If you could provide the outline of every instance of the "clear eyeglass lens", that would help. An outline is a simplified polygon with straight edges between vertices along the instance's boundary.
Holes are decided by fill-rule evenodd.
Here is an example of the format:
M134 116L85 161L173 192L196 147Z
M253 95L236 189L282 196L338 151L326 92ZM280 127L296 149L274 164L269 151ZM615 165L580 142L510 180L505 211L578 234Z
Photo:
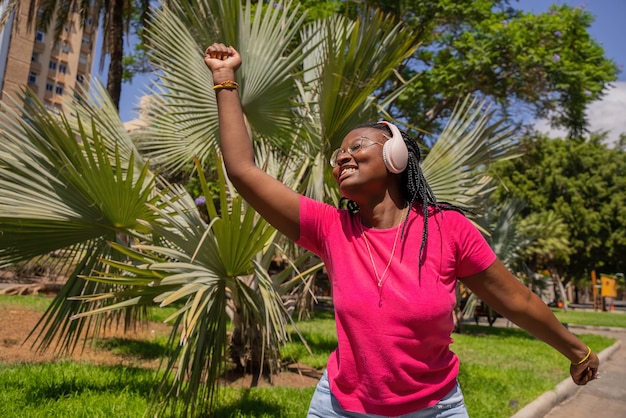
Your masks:
M348 147L346 151L347 151L349 155L355 155L363 146L362 141L369 138L360 138L354 143ZM330 164L334 169L338 164L338 159L340 154L344 152L341 148L337 148L331 155L330 160ZM372 145L376 142L371 142L373 143L369 145Z
M338 147L331 155L330 160L330 164L333 168L337 166L337 162L340 150Z

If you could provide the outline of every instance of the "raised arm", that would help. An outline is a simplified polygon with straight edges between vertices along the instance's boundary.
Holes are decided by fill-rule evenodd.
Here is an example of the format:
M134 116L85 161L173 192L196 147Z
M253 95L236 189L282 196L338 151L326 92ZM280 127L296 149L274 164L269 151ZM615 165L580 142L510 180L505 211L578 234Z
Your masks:
M562 325L543 301L513 276L500 261L496 260L489 268L478 274L461 279L479 298L496 311L537 338L550 345L571 361L570 373L575 383L583 385L597 376L599 361L595 353L591 353L586 345Z
M228 177L242 197L266 220L290 239L295 240L299 239L299 197L297 193L263 171L255 164L253 147L244 118L238 91L232 83L235 79L235 73L241 64L241 57L235 49L221 44L212 44L205 52L204 61L213 74L214 85L221 85L225 87L215 89L218 111L220 144Z

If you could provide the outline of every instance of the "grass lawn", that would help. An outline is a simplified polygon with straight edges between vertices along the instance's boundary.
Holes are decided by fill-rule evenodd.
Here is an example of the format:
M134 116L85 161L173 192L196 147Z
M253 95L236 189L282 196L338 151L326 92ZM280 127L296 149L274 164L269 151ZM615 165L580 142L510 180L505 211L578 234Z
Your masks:
M552 309L553 312L561 322L565 323L581 325L605 327L609 327L626 328L626 313L619 311L587 311L568 309L567 313L560 309Z
M0 364L0 417L64 417L141 417L146 410L157 376L153 370L118 366L101 366L80 362L58 362L41 364ZM471 416L485 418L508 418L517 410L557 384L568 376L568 361L554 350L519 329L466 325L464 334L455 334L452 348L462 361L459 378ZM221 390L215 417L304 417L314 388L301 389L284 387L243 389L225 387ZM302 321L298 325L314 354L310 355L296 337L281 352L286 362L299 362L321 369L336 344L335 325L331 314L322 311L314 320ZM592 324L603 326L618 326L626 316L602 312L570 312L562 322ZM0 296L0 305L15 304L43 311L47 305L45 298ZM598 353L613 344L614 340L590 334L584 334L579 337ZM146 347L141 347L138 355L145 356ZM163 353L165 347L155 347L156 352Z

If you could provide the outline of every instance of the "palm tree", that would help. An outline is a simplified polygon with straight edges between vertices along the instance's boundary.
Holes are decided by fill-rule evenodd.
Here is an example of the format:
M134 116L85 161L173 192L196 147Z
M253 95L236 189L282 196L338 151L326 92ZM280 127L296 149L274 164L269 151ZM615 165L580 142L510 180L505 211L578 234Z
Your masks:
M84 331L96 332L102 324L118 320L129 326L152 304L177 306L171 340L172 351L160 386L152 408L175 415L200 415L210 410L229 345L226 323L232 320L249 351L244 358L272 368L279 346L286 338L287 317L281 298L299 284L306 289L308 280L321 265L308 254L294 249L237 196L223 175L216 142L217 118L210 74L202 62L202 50L220 34L220 39L235 46L243 54L245 64L238 74L246 120L255 142L258 162L292 188L330 202L337 198L324 157L352 126L384 114L392 99L378 103L376 95L379 84L393 74L393 67L411 55L417 44L412 34L374 10L355 21L331 17L305 28L293 5L282 3L274 7L235 4L229 0L180 1L156 11L149 34L156 66L162 71L149 112L151 119L147 130L131 135L124 131L114 104L102 87L73 105L71 116L54 117L34 100L26 101L26 120L0 115L0 128L9 146L0 153L0 266L63 248L77 263L66 285L44 316L39 326L40 348L47 348L56 336L61 337L63 349L73 350ZM510 130L490 121L493 115L481 103L469 100L459 104L447 128L424 161L424 170L436 193L463 207L474 207L489 190L485 162L511 157L514 143ZM207 199L207 226L188 192L181 185L169 184L150 169L178 170L195 160L199 173L211 166L219 191L219 208ZM288 255L288 268L272 277L267 270L276 253ZM201 176L204 196L211 195Z

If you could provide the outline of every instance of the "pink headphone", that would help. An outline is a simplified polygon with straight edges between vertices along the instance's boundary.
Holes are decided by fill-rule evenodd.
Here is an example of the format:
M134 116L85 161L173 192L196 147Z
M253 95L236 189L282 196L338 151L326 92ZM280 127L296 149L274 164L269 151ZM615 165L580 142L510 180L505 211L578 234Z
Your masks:
M400 131L394 124L386 121L379 121L378 124L383 124L388 126L392 133L392 137L383 144L383 159L386 166L389 171L395 174L401 173L406 169L408 162L408 150Z

